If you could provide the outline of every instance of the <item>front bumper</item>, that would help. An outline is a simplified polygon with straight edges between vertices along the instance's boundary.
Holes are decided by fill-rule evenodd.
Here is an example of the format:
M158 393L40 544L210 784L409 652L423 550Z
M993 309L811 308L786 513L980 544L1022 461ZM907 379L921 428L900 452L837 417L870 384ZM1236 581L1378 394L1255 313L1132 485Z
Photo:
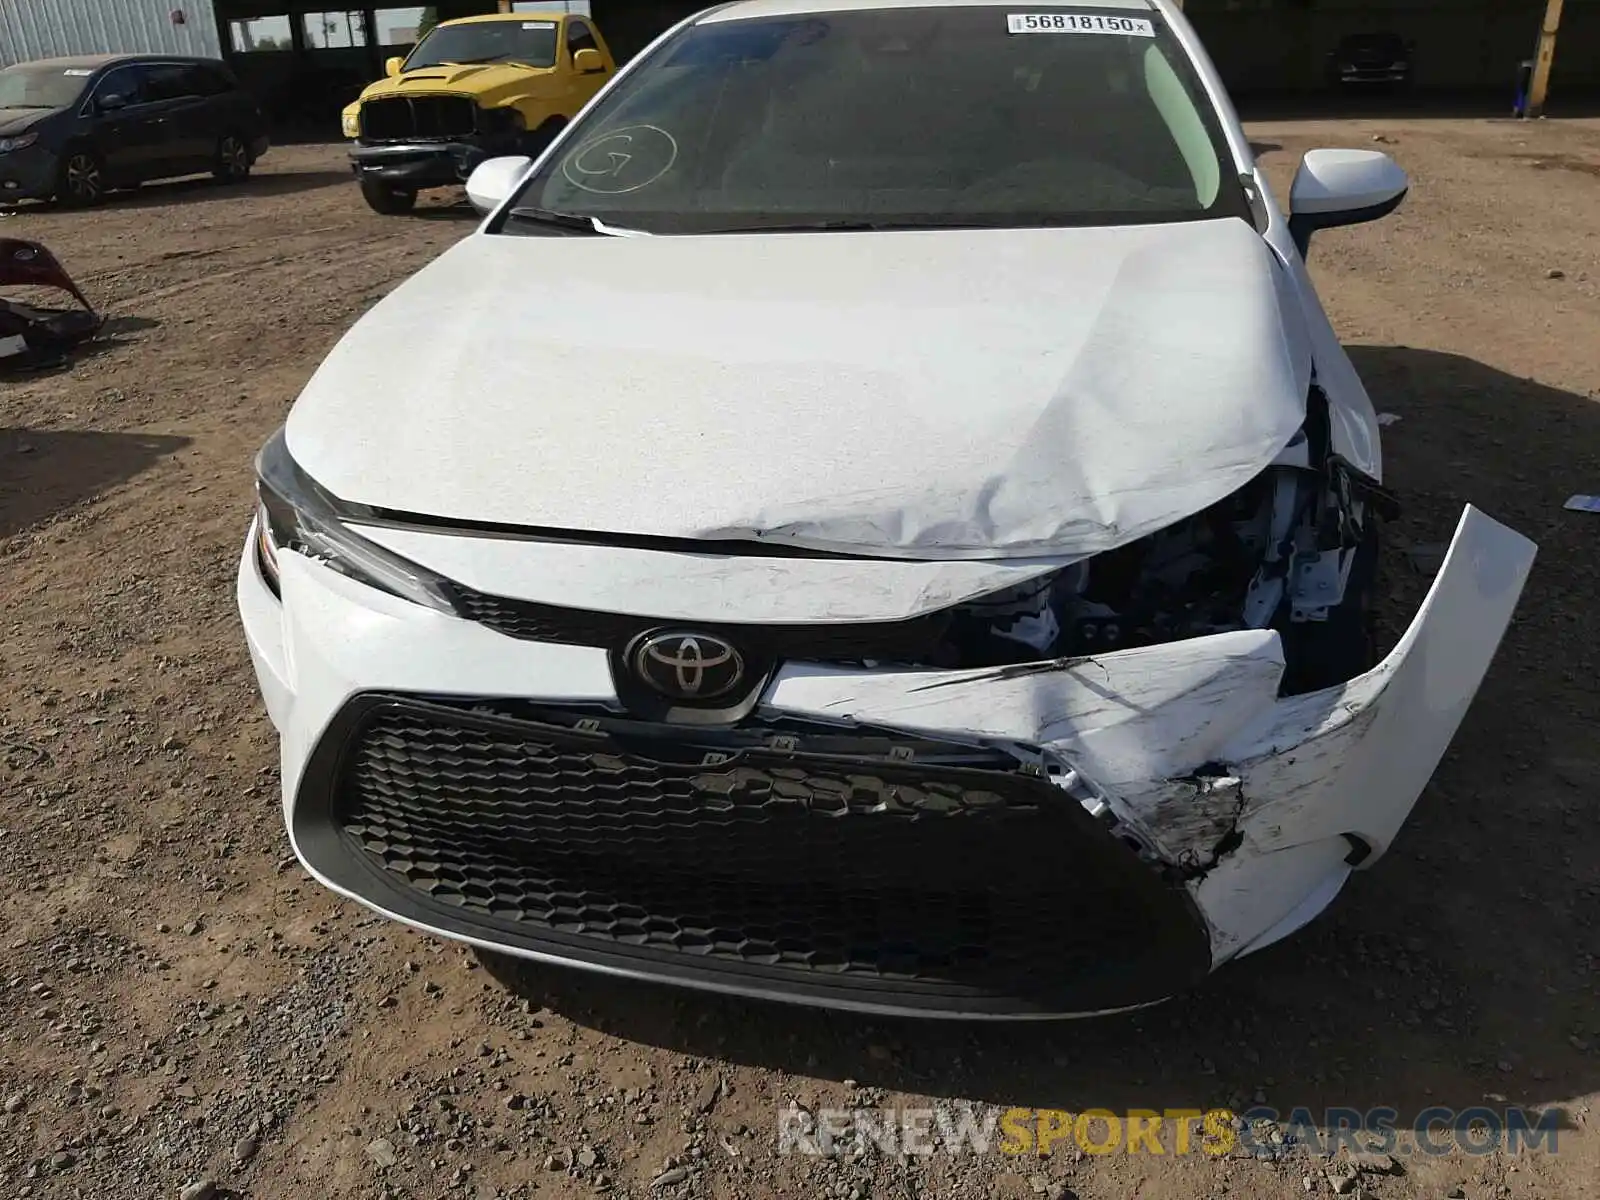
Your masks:
M616 972L840 1007L992 1016L1126 1008L1157 1000L1200 979L1211 963L1204 927L1187 893L1164 882L1045 778L1023 774L1005 754L909 737L853 736L830 727L790 723L787 742L769 737L729 755L725 732L652 729L630 720L594 729L523 712L368 694L346 703L318 744L298 791L292 819L295 844L318 876L406 921L502 949Z
M1410 71L1406 68L1376 68L1342 67L1337 74L1337 79L1344 84L1397 84L1406 82Z
M1385 852L1453 736L1508 622L1535 552L1527 540L1469 507L1425 603L1396 649L1372 671L1327 691L1279 699L1282 656L1276 633L1251 631L1009 670L935 672L782 664L765 686L755 718L777 733L770 745L730 746L727 730L646 727L621 715L606 649L523 640L376 593L294 553L280 554L282 604L265 588L248 545L241 563L238 598L261 688L281 737L285 813L297 855L327 885L409 925L502 952L721 991L867 1011L974 1017L1075 1015L1147 1004L1183 989L1216 965L1282 938L1327 906L1355 864L1369 865ZM440 569L452 553L438 537Z
M54 194L58 169L58 157L54 152L37 144L0 155L0 202L19 201L25 199L46 199Z
M462 183L479 163L489 158L516 152L515 139L486 139L389 143L358 143L350 152L352 170L358 179L379 179L398 186L417 188L448 186Z

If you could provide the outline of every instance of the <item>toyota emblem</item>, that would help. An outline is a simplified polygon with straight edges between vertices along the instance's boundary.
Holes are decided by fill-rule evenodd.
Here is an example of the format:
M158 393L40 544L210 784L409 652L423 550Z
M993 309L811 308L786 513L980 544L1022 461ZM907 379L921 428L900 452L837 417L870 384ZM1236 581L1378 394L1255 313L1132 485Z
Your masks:
M736 689L745 676L744 661L736 648L723 639L705 634L666 631L651 634L637 643L631 655L631 666L635 675L651 689L670 699L684 701L706 701L721 697Z

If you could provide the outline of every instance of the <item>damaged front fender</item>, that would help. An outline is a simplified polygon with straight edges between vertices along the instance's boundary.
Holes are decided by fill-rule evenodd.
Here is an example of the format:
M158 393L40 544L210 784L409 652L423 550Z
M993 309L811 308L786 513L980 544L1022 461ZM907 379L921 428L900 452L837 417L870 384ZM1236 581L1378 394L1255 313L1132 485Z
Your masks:
M1315 916L1337 893L1353 864L1369 865L1386 851L1456 732L1511 617L1537 550L1532 542L1469 506L1464 511L1442 567L1417 615L1395 649L1377 667L1338 686L1283 699L1278 692L1285 665L1278 634L1267 629L1235 632L1108 654L991 670L875 671L792 665L784 669L764 698L771 711L1031 746L1070 765L1161 869L1182 878L1208 922L1215 964L1270 943Z

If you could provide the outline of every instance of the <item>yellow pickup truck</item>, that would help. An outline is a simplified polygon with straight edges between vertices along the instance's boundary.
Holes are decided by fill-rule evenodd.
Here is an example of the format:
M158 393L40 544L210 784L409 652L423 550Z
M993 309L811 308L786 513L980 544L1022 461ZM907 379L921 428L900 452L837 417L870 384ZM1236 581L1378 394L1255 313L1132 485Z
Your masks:
M385 78L368 86L342 113L343 134L355 140L351 162L366 202L378 213L397 214L412 210L420 189L458 184L485 158L514 154L537 155L613 74L616 62L597 28L589 17L556 12L495 14L442 22L429 31L404 59L388 59Z

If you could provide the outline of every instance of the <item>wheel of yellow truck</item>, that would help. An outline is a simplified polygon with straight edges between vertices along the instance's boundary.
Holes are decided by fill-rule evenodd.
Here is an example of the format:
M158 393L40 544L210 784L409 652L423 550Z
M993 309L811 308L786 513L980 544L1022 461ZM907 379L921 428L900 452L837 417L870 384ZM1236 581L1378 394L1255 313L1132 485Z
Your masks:
M360 181L362 195L371 209L383 215L401 215L409 212L414 208L417 197L416 189L401 187L378 179L369 179Z

